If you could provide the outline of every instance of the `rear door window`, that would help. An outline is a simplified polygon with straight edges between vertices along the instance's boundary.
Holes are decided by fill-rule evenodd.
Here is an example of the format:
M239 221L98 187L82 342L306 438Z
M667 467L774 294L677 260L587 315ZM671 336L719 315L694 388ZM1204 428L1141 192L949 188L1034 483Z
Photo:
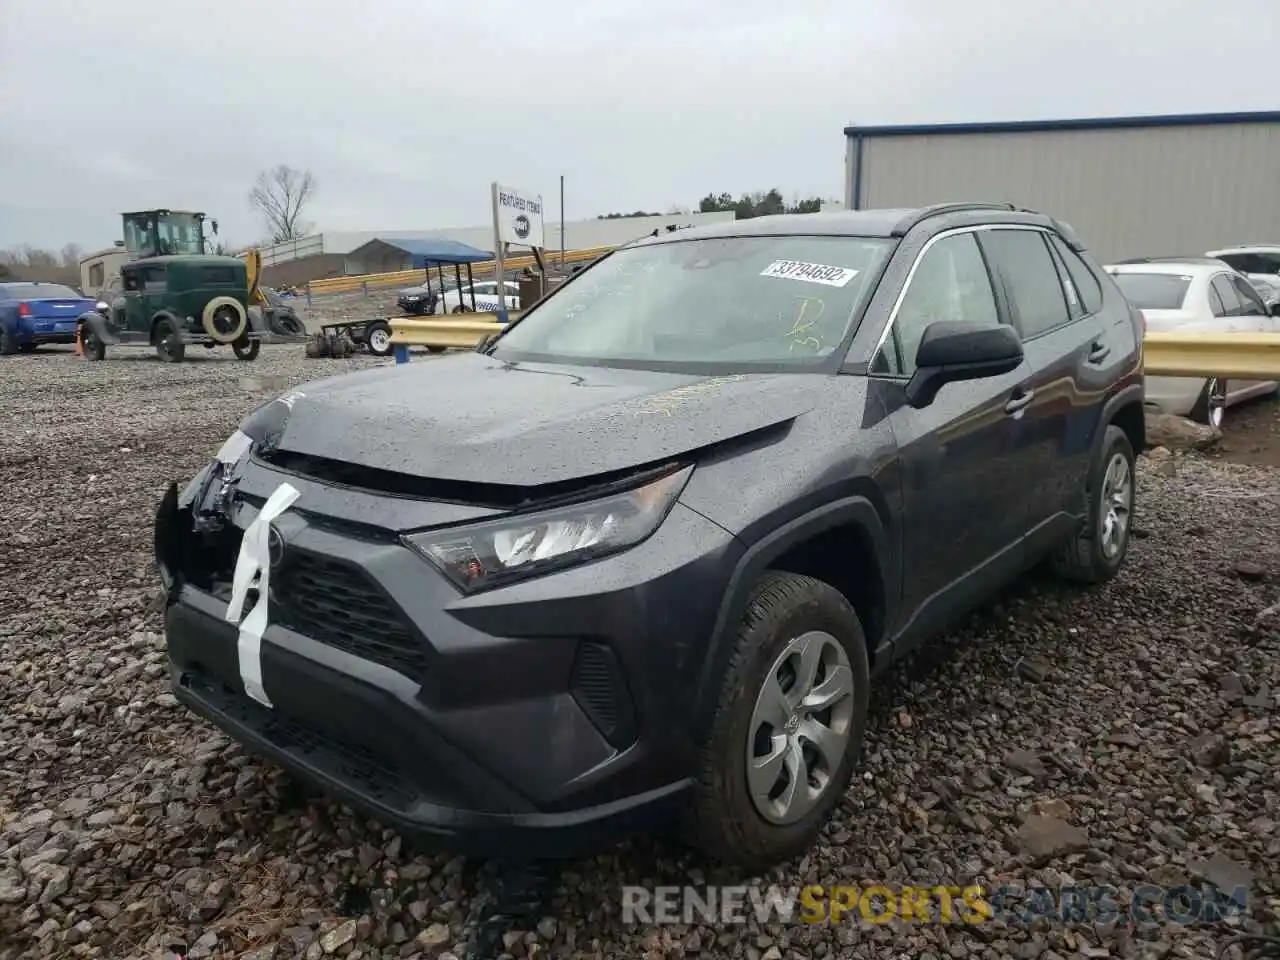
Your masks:
M1071 318L1062 281L1042 231L1021 229L994 229L983 232L981 243L985 252L1001 275L1014 312L1014 323L1024 340L1032 338L1070 322Z

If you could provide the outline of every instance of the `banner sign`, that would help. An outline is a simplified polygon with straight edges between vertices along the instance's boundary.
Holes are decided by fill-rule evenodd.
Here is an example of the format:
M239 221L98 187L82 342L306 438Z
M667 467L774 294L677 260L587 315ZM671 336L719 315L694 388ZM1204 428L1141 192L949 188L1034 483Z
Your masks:
M541 196L499 184L494 184L495 225L498 241L526 247L544 247L543 205Z

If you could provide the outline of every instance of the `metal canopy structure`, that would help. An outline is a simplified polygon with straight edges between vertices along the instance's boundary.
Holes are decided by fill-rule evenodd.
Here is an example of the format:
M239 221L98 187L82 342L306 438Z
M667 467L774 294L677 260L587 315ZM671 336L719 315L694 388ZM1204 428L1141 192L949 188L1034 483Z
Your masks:
M452 265L461 305L464 287L461 267L466 266L466 290L470 292L471 302L470 312L477 312L472 271L472 264L494 260L493 253L456 241L445 238L379 238L366 243L353 252L353 257L365 251L380 252L378 248L387 248L409 254L414 269L425 269L425 287L431 292L431 267L436 267L439 290L442 305L445 286L444 266Z

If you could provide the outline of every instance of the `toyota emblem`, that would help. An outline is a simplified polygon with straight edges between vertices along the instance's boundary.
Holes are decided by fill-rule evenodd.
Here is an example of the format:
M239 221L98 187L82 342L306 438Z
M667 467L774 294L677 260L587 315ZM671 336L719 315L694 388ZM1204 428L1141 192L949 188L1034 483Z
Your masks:
M278 528L273 523L268 530L268 546L269 564L272 569L278 568L284 559L285 549L285 540Z

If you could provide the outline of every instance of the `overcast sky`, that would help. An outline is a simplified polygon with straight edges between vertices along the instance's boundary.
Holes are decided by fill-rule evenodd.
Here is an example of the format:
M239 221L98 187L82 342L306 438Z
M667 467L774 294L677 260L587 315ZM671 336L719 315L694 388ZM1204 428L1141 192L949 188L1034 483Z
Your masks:
M1280 0L668 0L367 0L361 4L289 0L0 0L0 248L18 245L103 247L119 237L119 211L162 206L203 210L219 219L223 239L245 244L264 235L245 198L257 171L280 162L313 170L319 189L307 216L319 230L409 230L486 224L491 180L544 193L548 221L558 219L558 177L565 175L567 220L613 211L694 206L707 192L765 190L843 198L844 125L1275 109L1280 48Z

